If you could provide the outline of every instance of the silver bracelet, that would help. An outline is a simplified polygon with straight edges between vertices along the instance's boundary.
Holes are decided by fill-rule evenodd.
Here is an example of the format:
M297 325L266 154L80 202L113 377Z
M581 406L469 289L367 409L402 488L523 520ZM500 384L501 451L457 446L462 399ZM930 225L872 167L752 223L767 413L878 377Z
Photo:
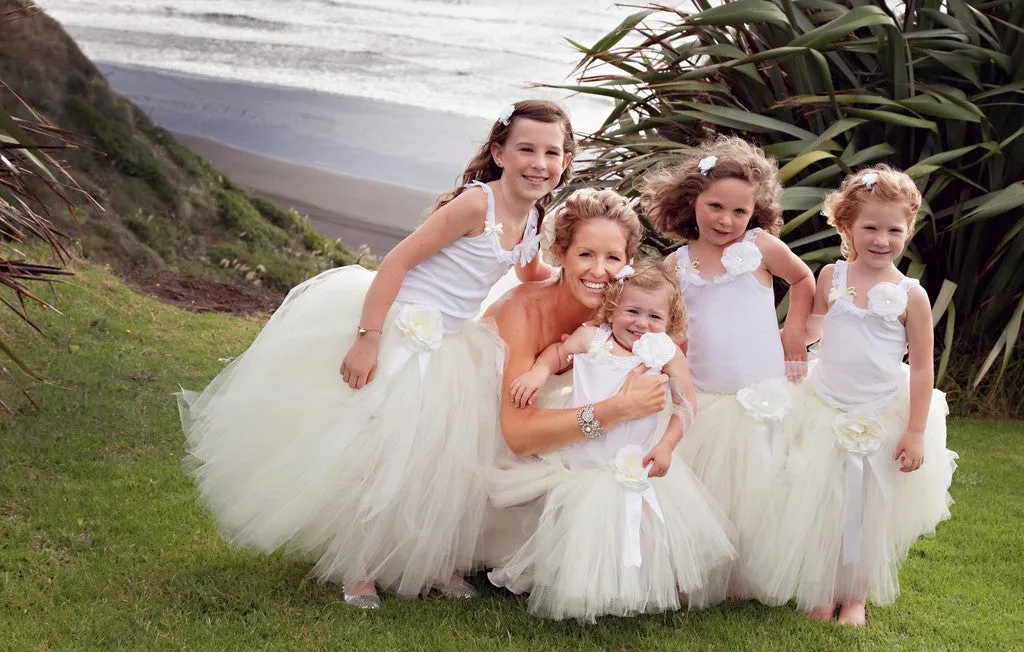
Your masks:
M577 414L577 421L584 435L585 440L594 439L605 436L607 433L601 426L600 422L596 419L593 404L588 404L579 410Z

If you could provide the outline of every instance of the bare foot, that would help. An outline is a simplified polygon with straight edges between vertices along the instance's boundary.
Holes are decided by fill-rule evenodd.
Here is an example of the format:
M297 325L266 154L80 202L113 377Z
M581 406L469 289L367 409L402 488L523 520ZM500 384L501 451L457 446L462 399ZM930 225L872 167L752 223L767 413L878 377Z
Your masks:
M824 622L830 622L833 618L836 605L835 601L826 606L810 610L805 613L812 618Z
M866 625L866 601L858 601L856 602L848 602L842 604L838 618L839 624L861 627Z

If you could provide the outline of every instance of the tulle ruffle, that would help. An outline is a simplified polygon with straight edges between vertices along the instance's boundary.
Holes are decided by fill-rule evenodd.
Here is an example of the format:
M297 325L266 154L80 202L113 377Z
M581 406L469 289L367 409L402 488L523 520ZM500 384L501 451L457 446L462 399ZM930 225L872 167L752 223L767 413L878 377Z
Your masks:
M949 507L953 502L948 492L957 455L946 449L945 418L948 412L944 394L934 389L925 434L925 463L916 471L904 474L892 457L909 419L909 401L905 393L873 414L883 426L883 442L875 463L864 473L862 521L858 564L844 564L844 506L846 502L847 453L836 445L833 423L841 411L824 403L805 381L801 388L801 402L805 407L798 443L791 452L780 483L778 517L762 529L763 545L749 559L748 572L755 577L766 602L779 605L796 596L799 608L808 610L837 601L869 599L876 605L891 604L899 594L898 570L910 547L920 535L934 532L938 523L950 517ZM882 473L880 482L873 474Z
M466 320L458 333L445 335L442 346L425 357L402 355L400 337L389 315L381 339L378 377L361 391L351 390L339 376L339 366L354 337L362 302L374 274L356 266L331 270L295 288L247 351L227 367L201 394L183 391L179 404L190 451L189 458L204 499L227 539L268 552L282 547L315 561L312 573L323 580L350 582L369 577L402 595L413 595L470 568L484 519L486 500L483 470L493 460L498 430L497 404L503 348L498 336L482 324Z
M787 417L772 430L772 426L755 420L733 395L705 391L696 389L697 406L695 419L677 448L676 455L683 463L688 464L729 519L735 530L735 540L738 557L736 562L713 573L700 599L703 603L714 604L732 596L759 597L762 591L745 571L748 558L759 544L758 535L763 520L774 518L771 513L779 469L791 445L800 405L795 401ZM792 396L796 386L780 380Z
M492 582L518 593L529 592L529 611L554 619L573 618L590 621L601 615L625 616L679 609L681 605L696 608L708 606L693 597L699 596L710 571L734 558L728 521L690 470L677 460L666 477L650 480L664 517L663 522L645 502L640 525L641 567L626 567L623 539L626 526L626 499L634 491L617 482L614 471L607 468L573 472L558 464L555 456L518 469L520 480L533 476L533 483L514 487L510 481L502 490L491 489L496 499L511 503L544 492L543 507L532 536L488 575Z

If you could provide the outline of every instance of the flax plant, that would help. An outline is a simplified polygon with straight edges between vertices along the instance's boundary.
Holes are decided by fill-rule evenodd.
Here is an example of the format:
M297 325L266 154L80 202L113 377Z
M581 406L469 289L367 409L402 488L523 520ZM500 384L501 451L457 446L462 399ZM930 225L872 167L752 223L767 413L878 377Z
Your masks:
M1024 31L1024 0L924 0L914 1L740 0L719 4L696 0L689 6L645 5L591 47L572 42L582 52L575 85L561 86L582 93L613 98L615 105L602 126L586 139L594 159L577 177L576 184L613 187L634 197L636 180L650 169L673 161L684 149L713 132L735 134L754 140L779 160L787 222L782 237L814 269L839 257L839 238L820 215L821 199L852 170L881 161L909 171L925 197L916 231L900 266L921 280L935 300L933 315L940 351L938 380L945 374L951 353L961 346L984 344L989 355L973 371L975 387L990 370L998 369L999 383L1021 337L1024 308ZM653 235L649 244L665 252L675 244Z

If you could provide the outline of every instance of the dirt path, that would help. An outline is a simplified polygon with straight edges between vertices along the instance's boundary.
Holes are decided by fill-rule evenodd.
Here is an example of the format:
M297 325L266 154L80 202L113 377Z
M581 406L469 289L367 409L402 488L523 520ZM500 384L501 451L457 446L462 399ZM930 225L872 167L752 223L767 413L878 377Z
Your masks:
M144 293L172 305L194 312L215 312L231 314L245 314L272 313L283 300L285 295L275 290L259 287L235 285L213 281L178 272L150 269L135 269L120 272L121 277Z

